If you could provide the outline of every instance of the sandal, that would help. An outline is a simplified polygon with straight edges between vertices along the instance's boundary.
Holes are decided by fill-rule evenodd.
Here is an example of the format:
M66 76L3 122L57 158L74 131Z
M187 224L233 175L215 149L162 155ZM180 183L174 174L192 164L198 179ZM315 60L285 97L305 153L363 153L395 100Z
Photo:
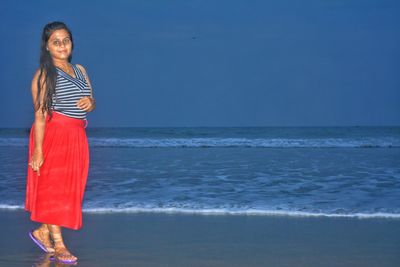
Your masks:
M51 262L52 261L57 261L66 264L73 264L77 262L77 257L76 257L70 253L66 247L61 247L59 248L55 247L55 251L53 256L50 257ZM61 234L57 233L56 234L52 234L53 239L55 243L56 243L63 240L62 239Z
M77 258L74 256L64 247L65 248L56 249L56 251L49 259L52 261L57 261L66 264L72 264L77 263ZM71 256L75 258L76 259L71 258L72 259L65 259L71 257Z
M33 232L36 231L32 229L32 230L29 231L29 236L44 252L48 253L52 253L54 252L54 248L51 246L46 246L46 244L38 238L34 236ZM39 237L41 237L41 234L39 233ZM42 230L37 230L40 232Z

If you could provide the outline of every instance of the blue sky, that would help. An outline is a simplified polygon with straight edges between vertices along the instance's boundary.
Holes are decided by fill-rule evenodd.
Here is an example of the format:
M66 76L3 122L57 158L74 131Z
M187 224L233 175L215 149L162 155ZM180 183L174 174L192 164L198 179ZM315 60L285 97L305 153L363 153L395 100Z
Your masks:
M68 2L48 1L3 1L0 11L1 57L0 88L0 127L30 127L33 119L33 109L30 91L31 78L38 65L40 36L44 24L56 20L65 22L72 30L75 43L73 62L85 65L92 82L98 108L87 116L91 127L110 126L315 126L400 125L400 2L380 0L372 1L339 0L323 1L221 1L79 1L73 0Z

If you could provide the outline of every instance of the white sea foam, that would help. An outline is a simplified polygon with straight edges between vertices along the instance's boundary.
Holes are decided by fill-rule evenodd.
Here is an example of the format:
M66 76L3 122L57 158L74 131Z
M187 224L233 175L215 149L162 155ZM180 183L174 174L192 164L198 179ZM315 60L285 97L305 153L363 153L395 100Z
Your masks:
M84 208L82 212L86 213L99 214L122 213L134 214L143 213L179 214L215 215L236 215L259 216L277 216L300 217L319 217L342 218L349 218L372 219L377 218L400 219L400 214L396 213L361 213L363 212L343 214L333 213L321 213L298 211L271 210L253 209L240 210L228 209L208 209L170 208L149 208L137 207L115 208L106 208ZM0 210L22 210L25 208L20 205L14 205L0 204Z
M91 138L89 143L95 146L107 146L130 147L274 147L278 148L293 147L322 147L326 148L331 147L358 147L362 148L375 147L400 147L400 140L392 138L376 138L354 139L350 138L346 139L338 138L305 139L270 138L164 138L160 139L142 138Z
M106 208L89 208L84 211L90 213L156 213L179 214L190 214L213 215L235 215L276 216L304 217L327 217L362 218L393 218L400 219L400 214L386 213L356 213L352 214L318 213L298 211L269 210L259 210L255 209L243 210L214 209L193 209L171 208L124 208L120 209Z
M89 144L94 147L119 147L146 148L169 147L226 147L281 148L305 148L309 147L318 148L359 148L400 147L400 139L392 137L368 138L280 138L194 138L113 138L93 137L89 139ZM28 142L27 138L22 138L0 137L0 146L27 146Z
M4 204L0 204L0 209L3 210L17 210L24 209L24 207L20 205L12 205Z

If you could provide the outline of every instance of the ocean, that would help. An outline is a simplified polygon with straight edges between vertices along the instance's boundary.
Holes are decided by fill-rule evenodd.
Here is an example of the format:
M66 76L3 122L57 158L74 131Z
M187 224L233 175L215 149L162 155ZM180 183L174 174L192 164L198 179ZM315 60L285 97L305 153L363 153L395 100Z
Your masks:
M247 127L149 128L92 128L88 126L87 131L90 148L90 168L83 206L84 212L101 213L119 212L134 213L142 212L165 213L191 213L209 215L288 216L317 216L373 218L400 218L400 127ZM0 209L13 210L24 208L29 129L0 129Z

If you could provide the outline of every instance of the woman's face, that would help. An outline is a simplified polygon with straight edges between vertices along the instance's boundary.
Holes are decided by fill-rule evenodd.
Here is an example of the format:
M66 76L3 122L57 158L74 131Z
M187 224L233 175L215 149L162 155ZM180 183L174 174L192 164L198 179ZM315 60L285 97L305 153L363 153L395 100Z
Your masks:
M52 57L54 59L63 60L67 60L70 55L72 51L72 42L68 33L65 29L59 29L61 30L56 30L51 34L47 43L47 49Z

